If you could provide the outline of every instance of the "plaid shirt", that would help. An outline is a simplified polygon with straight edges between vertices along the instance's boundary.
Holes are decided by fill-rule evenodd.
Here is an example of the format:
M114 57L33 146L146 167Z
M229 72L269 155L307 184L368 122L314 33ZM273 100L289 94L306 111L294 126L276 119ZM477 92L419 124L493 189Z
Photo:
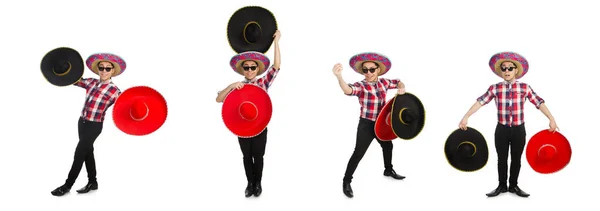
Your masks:
M103 122L105 115L106 110L113 104L121 93L118 87L110 80L106 82L102 83L97 79L91 78L84 78L73 85L87 89L86 90L86 98L83 110L82 111L81 116L84 120L96 122Z
M244 83L257 85L262 88L267 92L276 77L279 71L279 69L275 69L272 65L268 70L265 75L259 78L256 78L252 80L245 79L241 82Z
M526 98L538 109L545 101L535 93L531 87L525 83L519 82L517 81L511 84L505 81L490 86L486 92L476 100L482 105L485 105L493 99L495 99L496 106L498 110L497 116L498 118L498 122L507 126L518 126L524 123L524 105L526 101Z
M357 96L361 106L361 110L360 117L370 120L375 121L379 113L384 106L386 102L386 94L388 89L397 89L397 84L401 81L398 79L393 79L379 78L377 82L368 82L365 80L360 81L353 84L347 84L352 88L352 92L347 96Z

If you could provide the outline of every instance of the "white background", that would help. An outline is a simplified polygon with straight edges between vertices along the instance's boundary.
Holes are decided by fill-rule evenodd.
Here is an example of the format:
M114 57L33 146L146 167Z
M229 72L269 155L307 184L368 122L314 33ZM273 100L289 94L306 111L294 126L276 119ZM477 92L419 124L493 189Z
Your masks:
M422 210L436 207L445 210L472 209L498 210L555 209L577 206L593 206L591 200L598 188L597 169L597 98L593 97L592 84L597 80L598 56L597 7L582 1L474 1L277 1L212 1L202 4L185 1L2 1L0 55L3 70L0 145L0 210L116 210L157 208L161 210L225 210L229 208L259 210L299 210L320 208L342 210L390 209L397 210ZM488 67L489 57L500 51L517 51L531 62L530 72L522 79L545 99L563 134L571 141L573 152L571 164L561 172L550 175L534 173L523 154L520 187L533 195L525 200L508 193L488 200L485 194L497 186L496 156L492 141L496 118L494 104L488 105L471 117L469 124L483 133L488 141L490 153L488 165L478 172L464 173L453 169L444 158L443 145L466 111L489 86L500 81ZM128 136L115 127L109 110L102 134L95 143L99 190L89 195L79 195L74 191L87 183L85 166L70 194L63 197L54 197L49 192L63 183L70 168L77 139L77 122L84 100L84 90L76 87L57 87L48 83L40 73L39 64L45 53L60 46L76 48L84 58L95 52L110 52L123 56L128 65L124 74L113 79L122 90L138 85L148 85L160 91L168 101L169 115L164 126L151 135L140 137ZM270 9L276 17L282 34L280 43L282 59L281 71L269 92L273 101L274 111L269 130L263 182L263 196L246 199L243 195L246 182L237 138L221 123L221 104L215 102L216 91L242 78L231 70L228 63L234 53L227 43L226 28L228 20L235 10L246 5L259 5ZM361 80L362 76L353 72L348 65L350 56L363 51L376 51L389 56L394 65L385 77L402 79L408 92L414 93L425 103L427 114L426 126L420 136L410 141L394 140L394 164L397 172L408 177L403 181L393 181L382 176L383 168L381 147L374 141L356 171L353 186L356 198L346 199L341 190L343 173L354 147L359 108L357 98L343 95L330 68L337 62L344 64L343 76L349 82ZM537 132L549 128L547 118L529 103L526 107L527 139ZM85 77L96 77L86 68ZM273 60L273 48L266 54Z

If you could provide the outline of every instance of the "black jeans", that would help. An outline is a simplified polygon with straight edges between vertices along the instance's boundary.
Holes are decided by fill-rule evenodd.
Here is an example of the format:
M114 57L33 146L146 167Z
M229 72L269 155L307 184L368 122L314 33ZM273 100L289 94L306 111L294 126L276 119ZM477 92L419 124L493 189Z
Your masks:
M349 183L352 181L353 175L360 161L363 157L370 145L373 139L377 139L378 142L382 148L384 161L384 165L385 169L392 169L392 157L393 143L390 141L382 141L377 138L374 130L375 122L364 118L360 118L359 123L357 128L356 143L354 151L348 163L347 167L343 181Z
M264 163L263 157L265 153L266 144L267 140L267 128L261 133L254 137L248 138L244 138L238 137L238 141L243 155L243 162L247 181L252 183L261 182Z
M96 168L94 156L93 152L94 150L93 145L95 141L100 134L102 130L103 126L103 122L93 122L85 120L80 117L79 120L78 125L79 141L75 151L74 158L71 169L69 173L66 181L65 186L72 187L80 172L82 168L84 161L85 163L89 182L96 182Z
M511 162L510 169L509 187L517 187L521 164L521 158L525 147L526 137L525 125L523 124L516 126L509 127L498 123L495 132L495 146L498 158L498 177L500 186L506 187L507 183L508 160L509 150L510 149Z

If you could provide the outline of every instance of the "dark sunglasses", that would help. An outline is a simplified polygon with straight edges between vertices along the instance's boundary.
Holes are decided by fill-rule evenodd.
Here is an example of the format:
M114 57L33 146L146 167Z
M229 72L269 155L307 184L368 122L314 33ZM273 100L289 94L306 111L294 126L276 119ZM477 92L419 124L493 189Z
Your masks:
M366 74L367 72L374 73L377 68L370 68L366 69L368 68L364 68L363 67L362 72Z
M98 67L99 71L105 71L106 69L106 72L109 72L114 68L110 67Z
M245 71L249 71L250 70L255 71L257 68L257 66L243 66L243 70Z
M501 71L504 72L508 70L509 71L513 71L513 70L518 68L513 66L511 67L501 67Z

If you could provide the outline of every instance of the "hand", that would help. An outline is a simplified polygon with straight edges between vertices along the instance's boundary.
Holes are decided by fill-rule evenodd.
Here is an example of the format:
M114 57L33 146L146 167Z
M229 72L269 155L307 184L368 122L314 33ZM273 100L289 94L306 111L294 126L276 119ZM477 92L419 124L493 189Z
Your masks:
M335 76L340 76L342 71L343 67L340 63L338 63L334 65L333 70L332 70Z
M278 42L280 38L281 34L280 36L280 31L278 30L277 29L274 35L273 34L274 40L274 42Z
M550 127L549 131L552 132L558 131L558 128L555 121L553 120L551 120L549 126Z
M467 130L467 124L468 120L467 118L463 118L459 124L459 128L463 130Z
M231 90L232 89L238 89L238 90L242 88L244 85L244 83L240 82L236 82L234 83L233 83L229 86Z

